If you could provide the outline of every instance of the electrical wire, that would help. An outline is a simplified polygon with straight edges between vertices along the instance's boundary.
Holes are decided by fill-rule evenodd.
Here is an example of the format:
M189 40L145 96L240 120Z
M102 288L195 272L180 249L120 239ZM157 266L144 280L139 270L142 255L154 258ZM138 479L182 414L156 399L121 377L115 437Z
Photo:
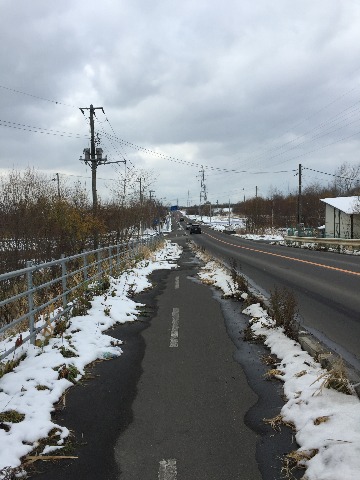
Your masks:
M118 142L123 145L126 145L132 148L158 157L159 158L187 166L198 168L206 168L206 169L214 172L234 174L234 173L239 174L247 173L250 174L258 174L281 173L286 173L284 170L276 172L263 171L253 172L245 170L237 170L211 166L188 161L167 155L161 152L157 152L153 150L140 146L126 140L119 138L115 133L113 128L114 135L106 135L107 139L112 139Z
M0 126L11 128L19 130L28 131L34 133L40 133L55 136L59 136L64 137L81 139L82 138L90 138L87 136L76 133L67 132L50 129L18 123L0 119Z
M332 101L312 114L308 116L293 127L282 134L274 138L279 138L291 132L311 118L322 112L324 110L328 108L342 98L356 90L360 88L359 85L355 87L337 97ZM272 152L274 152L285 147L287 145L294 142L308 133L310 133L314 130L318 130L321 126L326 125L330 122L330 120L323 123L313 129L309 130L306 134L303 134L280 145L276 147L270 149L256 156L249 159L245 164L246 165L250 162L252 162L265 156ZM330 119L333 120L342 115L348 110L352 108L360 102L358 101L343 110Z
M360 130L348 136L344 137L329 143L321 146L312 150L296 156L289 159L284 160L281 162L276 163L273 165L279 165L284 163L290 160L295 160L297 159L305 156L327 147L330 146L334 145L342 141L347 140L355 136L360 134Z
M287 170L283 170L274 172L266 171L252 171L227 168L223 168L200 164L196 162L192 162L181 159L137 145L133 143L120 138L116 134L110 120L106 117L105 122L101 122L97 117L99 123L108 123L114 135L108 135L102 128L105 138L107 138L114 149L124 160L122 161L128 161L135 169L135 165L128 159L126 160L123 154L116 150L112 142L113 139L122 146L126 146L158 157L159 158L187 166L198 168L205 168L210 172L216 175L231 174L264 174L287 173ZM89 139L89 137L84 135L39 127L3 120L0 119L0 126L35 133L72 138L85 138ZM281 149L315 131L334 123L338 125L341 119L345 117L348 112L351 116L358 112L360 107L353 108L360 103L359 101L343 110L329 119L310 130L285 143L269 151L275 151ZM320 132L309 139L275 155L269 156L268 161L276 158L304 145L336 132L360 120L356 119L337 128L329 131L330 127L322 132ZM11 92L28 96L40 100L55 104L75 108L79 108L73 105L39 96L18 90L0 84L0 88ZM338 101L359 88L359 86L357 86L340 95L323 107L307 117L293 127L293 129L322 112ZM320 149L330 146L358 135L360 132L341 138L312 150L274 164L277 165L300 158ZM250 160L254 167L254 160L262 158L267 153L265 152Z
M317 140L332 133L335 133L343 128L352 124L360 121L360 118L359 118L342 126L342 127L334 129L334 130L326 132L321 132L307 140L305 140L302 142L294 146L283 152L281 152L275 155L268 157L267 160L271 160L294 150L304 145L311 143L315 140ZM283 163L284 163L293 159L291 157L290 159L286 159Z
M302 169L304 169L312 171L316 173L317 173L321 174L338 178L344 178L342 179L352 180L352 178L351 177L341 176L343 175L332 174L320 171L307 167L302 166Z
M79 108L73 105L64 103L59 101L47 99L47 98L42 97L28 93L18 90L8 87L1 85L0 84L0 88L5 89L5 90L31 97L37 99L51 103L53 103L59 105L75 108Z

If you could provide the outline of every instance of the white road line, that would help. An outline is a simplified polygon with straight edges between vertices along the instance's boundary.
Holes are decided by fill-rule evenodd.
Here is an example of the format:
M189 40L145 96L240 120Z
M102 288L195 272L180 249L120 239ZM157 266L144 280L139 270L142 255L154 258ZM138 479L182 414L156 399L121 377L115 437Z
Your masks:
M175 279L175 289L179 289L179 276L176 276Z
M160 461L159 473L158 478L160 480L176 480L177 476L177 472L176 461L175 459L170 459L168 460L164 460Z
M170 347L178 347L179 326L179 308L173 308L172 315L172 325L170 343Z

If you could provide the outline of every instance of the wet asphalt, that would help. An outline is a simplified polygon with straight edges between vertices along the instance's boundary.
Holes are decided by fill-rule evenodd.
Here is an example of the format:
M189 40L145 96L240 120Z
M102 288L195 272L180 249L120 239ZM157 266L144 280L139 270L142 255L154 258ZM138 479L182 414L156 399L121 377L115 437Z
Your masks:
M109 331L110 335L123 341L123 354L117 359L99 362L89 367L87 378L67 392L65 408L54 409L53 421L69 428L73 433L71 455L76 455L78 459L35 463L32 477L38 479L137 480L163 479L176 480L277 480L281 479L282 457L296 447L292 433L287 427L282 427L280 432L276 432L262 419L277 416L283 404L281 383L277 381L266 381L263 376L268 368L261 360L262 356L269 353L264 346L243 341L243 333L247 319L241 313L242 305L238 301L222 299L220 293L196 280L196 275L200 266L188 244L188 238L180 233L174 238L184 249L177 270L156 270L150 277L153 288L136 296L135 300L146 305L138 321L117 326ZM178 347L170 347L174 308L179 313ZM164 473L162 462L170 460L177 465Z

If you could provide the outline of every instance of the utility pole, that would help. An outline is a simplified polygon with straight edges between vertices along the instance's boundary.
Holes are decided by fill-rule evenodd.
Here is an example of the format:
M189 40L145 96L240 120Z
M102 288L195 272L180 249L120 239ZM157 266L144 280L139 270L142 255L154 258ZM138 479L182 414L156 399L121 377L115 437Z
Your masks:
M256 186L255 204L255 218L254 233L257 232L258 225L259 221L258 210L258 186Z
M298 228L301 222L302 212L301 213L302 207L302 197L301 199L302 193L302 166L303 165L299 164L299 170L298 174L299 178L298 189L298 207L297 218Z
M200 204L199 208L200 212L199 212L201 216L201 221L202 219L202 211L201 207L202 203L202 198L205 204L207 200L206 184L205 183L205 173L204 168L202 165L200 172L200 187L201 185L200 194Z
M54 181L57 181L57 188L58 196L59 200L61 198L60 189L59 174L60 173L55 173L56 177L56 178L51 179Z
M156 192L153 190L149 190L150 201L149 204L149 219L150 217L149 223L150 223L149 227L152 228L154 226L152 220L152 194Z
M139 190L140 196L140 202L141 206L143 202L142 187L142 181L141 176L137 181L139 182L140 186L140 192Z
M123 195L123 199L124 197L123 203L125 203L126 193L126 178L127 172L126 167L127 163L125 158L123 161L125 167L124 178L124 182Z
M95 146L94 118L95 114L95 110L101 110L105 114L103 107L95 107L91 104L89 108L80 108L80 110L85 116L84 110L89 110L90 132L91 135L90 140L90 152L89 149L84 149L84 153L85 159L80 158L80 160L85 161L86 164L90 164L91 168L92 176L92 186L93 208L93 213L96 218L98 203L97 198L96 175L97 166L106 163L107 159L108 158L102 159L102 149L96 149Z
M103 107L94 107L91 103L90 107L79 108L85 117L85 110L89 110L90 134L90 149L86 148L83 150L84 158L80 157L80 161L83 161L85 164L90 165L92 174L92 188L93 210L94 219L96 220L98 208L97 188L96 181L97 166L113 163L125 163L127 160L108 162L107 157L103 158L102 156L103 152L103 148L96 148L95 143L95 138L94 119L96 110L101 110L105 114ZM94 240L94 249L98 249L98 233L97 228L95 225Z

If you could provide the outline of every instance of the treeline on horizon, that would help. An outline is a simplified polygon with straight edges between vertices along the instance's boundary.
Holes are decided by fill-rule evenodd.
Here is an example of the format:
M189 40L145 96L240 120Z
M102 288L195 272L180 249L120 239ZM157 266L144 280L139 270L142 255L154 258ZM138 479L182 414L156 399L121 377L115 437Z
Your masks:
M120 242L126 242L139 235L141 230L154 226L154 220L159 221L166 215L166 210L158 201L144 197L147 173L142 172L144 189L139 196L139 185L135 171L127 180L126 193L123 183L114 186L110 196L111 200L103 201L99 197L96 215L94 215L92 201L80 183L70 186L63 182L58 183L48 176L29 168L24 171L13 170L0 177L0 272L3 273L23 268L28 260L36 263L49 261L60 258L62 254L69 256L93 248L95 235L98 246L106 246Z

